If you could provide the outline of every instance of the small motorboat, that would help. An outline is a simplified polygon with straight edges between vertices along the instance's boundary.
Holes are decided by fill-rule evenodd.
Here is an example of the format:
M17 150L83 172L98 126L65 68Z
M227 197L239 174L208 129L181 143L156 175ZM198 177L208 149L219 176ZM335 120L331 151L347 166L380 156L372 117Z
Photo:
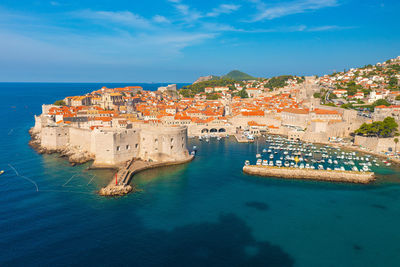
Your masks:
M1 170L0 173L1 176L4 172L4 170Z
M249 166L250 164L249 160L246 160L245 162L245 166Z

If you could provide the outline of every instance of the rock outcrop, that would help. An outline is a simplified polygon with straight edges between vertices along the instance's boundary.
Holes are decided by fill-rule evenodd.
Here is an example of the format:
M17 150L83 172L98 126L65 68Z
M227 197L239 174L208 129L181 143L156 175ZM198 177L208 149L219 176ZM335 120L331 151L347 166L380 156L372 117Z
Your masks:
M133 187L130 185L116 185L110 186L110 185L100 189L99 194L99 195L104 196L120 196L125 195L129 193L133 190Z
M72 165L81 164L85 163L89 161L94 160L94 155L93 155L86 151L83 151L76 147L70 146L66 146L62 148L56 149L49 149L41 146L40 134L32 129L29 132L31 136L31 140L29 141L29 145L40 154L48 154L59 153L61 157L66 157Z

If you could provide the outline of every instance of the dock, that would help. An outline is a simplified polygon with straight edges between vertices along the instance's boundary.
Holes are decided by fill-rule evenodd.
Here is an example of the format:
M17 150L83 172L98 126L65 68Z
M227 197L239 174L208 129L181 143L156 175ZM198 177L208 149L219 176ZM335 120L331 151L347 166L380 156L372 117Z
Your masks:
M255 141L253 140L249 139L245 136L244 136L241 134L234 134L235 137L238 143L252 143Z
M330 170L325 170L305 169L282 167L274 167L258 165L243 166L243 172L250 175L281 178L292 179L319 180L320 181L339 182L354 183L367 184L375 180L375 174L372 172L365 172Z
M106 196L121 196L129 193L134 189L130 184L131 180L135 174L148 169L167 166L182 164L192 161L195 157L191 154L188 158L180 161L173 161L157 162L145 161L138 159L133 159L127 162L125 166L119 169L119 170L113 177L113 178L107 186L99 190L99 195Z

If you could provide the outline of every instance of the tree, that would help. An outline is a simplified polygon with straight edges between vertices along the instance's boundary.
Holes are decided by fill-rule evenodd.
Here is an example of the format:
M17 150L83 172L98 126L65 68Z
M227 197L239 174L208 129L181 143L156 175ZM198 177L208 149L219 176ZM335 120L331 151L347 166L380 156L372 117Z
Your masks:
M400 100L400 95L399 95L397 96L396 96L395 100Z
M206 99L209 100L216 100L220 98L220 95L219 95L215 93L209 93L207 94L206 95Z
M242 98L248 98L248 95L246 90L244 89L242 89L242 90L238 92L238 96Z
M399 141L399 139L398 138L394 138L395 148L395 155L397 152L397 144Z
M381 121L377 121L370 124L364 123L362 124L360 128L355 131L355 134L366 136L373 136L386 138L387 137L391 137L397 134L398 125L392 117L388 117Z
M61 106L65 106L66 104L64 100L58 100L54 102L54 105Z
M197 94L203 92L204 92L206 87L211 87L226 86L231 85L238 82L231 79L227 79L223 78L225 79L217 79L200 82L190 85L182 87L179 91L180 94L184 97L193 97Z
M383 99L380 99L376 101L371 105L374 107L383 105L388 106L390 106L390 104L387 100Z
M354 108L352 104L350 103L345 103L347 104L343 104L342 103L341 108L348 109L353 109Z
M236 93L235 96L239 96L241 98L248 98L249 96L246 91L247 90L243 88L243 89Z
M392 76L389 80L389 86L392 88L397 87L398 83L398 79L396 77Z
M316 92L316 93L313 94L313 97L316 98L321 98L321 93Z
M293 76L291 75L281 75L283 76L272 77L274 78L269 79L266 85L266 87L271 88L280 88L286 86L288 80L293 78Z

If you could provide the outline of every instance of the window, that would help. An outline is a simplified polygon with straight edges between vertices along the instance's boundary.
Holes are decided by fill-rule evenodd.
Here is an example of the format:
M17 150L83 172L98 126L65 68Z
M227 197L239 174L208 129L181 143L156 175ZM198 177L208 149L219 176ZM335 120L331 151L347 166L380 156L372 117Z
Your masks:
M135 144L135 148L138 148L138 144Z
M171 146L171 151L173 148L173 146Z
M129 150L130 149L130 145L126 145L126 149Z
M117 148L117 151L120 151L120 146L117 146L116 150Z

